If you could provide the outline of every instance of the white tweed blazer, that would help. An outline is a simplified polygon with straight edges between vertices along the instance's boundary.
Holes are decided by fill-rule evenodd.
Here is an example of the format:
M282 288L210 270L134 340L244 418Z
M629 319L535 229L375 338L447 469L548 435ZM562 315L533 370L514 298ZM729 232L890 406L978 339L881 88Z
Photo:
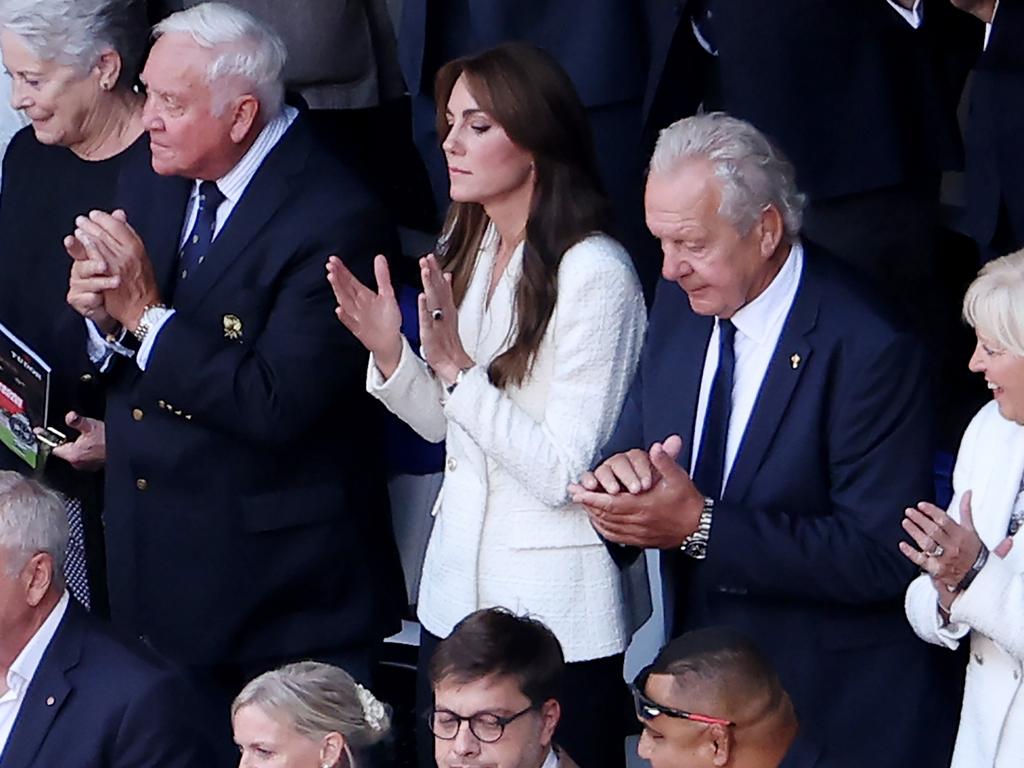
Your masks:
M1011 551L1004 560L992 554L974 581L952 604L950 623L943 628L936 609L937 595L928 575L921 575L910 584L905 599L906 613L915 632L926 641L954 649L969 634L971 651L967 669L966 686L952 768L1018 768L1024 765L1024 689L1022 685L1024 654L1024 534L1017 532ZM977 532L990 551L1006 537L1010 514L1024 477L1024 427L1002 418L994 401L982 408L969 425L961 444L954 473L954 497L948 513L958 520L960 499L967 490L972 490L972 515Z
M436 517L424 562L418 604L419 620L428 631L444 638L463 617L482 607L502 606L543 620L560 640L568 662L595 659L624 651L629 637L619 572L582 508L568 502L567 486L593 465L615 425L638 361L647 320L642 292L627 252L616 241L600 233L587 238L565 252L559 269L557 305L527 380L521 386L500 390L489 383L487 365L508 347L515 327L514 296L522 265L522 245L515 251L488 304L486 300L498 239L492 227L485 238L467 292L459 309L459 336L475 364L450 397L422 360L404 343L400 365L386 382L370 359L366 389L425 438L434 442L446 440L445 477L433 513Z

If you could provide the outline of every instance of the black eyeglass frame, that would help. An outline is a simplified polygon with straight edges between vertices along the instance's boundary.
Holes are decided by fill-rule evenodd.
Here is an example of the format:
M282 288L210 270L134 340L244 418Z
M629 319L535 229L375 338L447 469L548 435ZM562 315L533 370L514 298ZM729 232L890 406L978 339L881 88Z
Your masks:
M661 704L651 699L645 694L643 689L652 668L648 666L641 670L629 687L634 699L635 711L638 718L642 720L651 720L660 715L712 725L735 726L735 722L724 718L678 709Z
M456 739L463 723L467 722L471 733L474 737L483 743L495 743L503 737L506 727L511 723L529 712L540 708L539 704L532 704L524 709L512 715L502 716L486 711L477 712L469 716L463 716L446 709L434 709L427 712L425 718L429 729L434 736L445 741L451 741ZM494 718L495 724L499 727L498 735L492 739L485 738L478 734L474 726L474 719L484 715L488 715ZM455 719L456 725L454 733L450 736L439 735L434 727L435 717L439 713L444 713Z

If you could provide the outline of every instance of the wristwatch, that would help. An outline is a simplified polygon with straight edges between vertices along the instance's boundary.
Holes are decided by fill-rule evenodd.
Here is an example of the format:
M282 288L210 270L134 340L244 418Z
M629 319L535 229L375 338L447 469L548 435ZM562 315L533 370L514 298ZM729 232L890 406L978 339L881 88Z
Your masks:
M166 309L166 305L162 303L154 303L145 306L136 327L132 332L133 336L137 339L140 344L143 343L157 317L157 310L162 310Z
M710 497L704 497L703 507L699 517L698 526L696 530L684 539L680 548L683 553L697 560L702 560L706 558L708 544L715 501Z
M956 592L961 592L967 589L971 585L986 563L989 555L989 551L986 546L982 544L979 554L971 568L964 576L956 586Z

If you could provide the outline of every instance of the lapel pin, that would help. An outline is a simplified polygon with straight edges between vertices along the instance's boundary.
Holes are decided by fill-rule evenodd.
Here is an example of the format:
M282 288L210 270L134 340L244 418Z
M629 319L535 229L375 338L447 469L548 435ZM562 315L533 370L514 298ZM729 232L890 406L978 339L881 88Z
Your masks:
M46 700L46 704L48 707L52 707L55 703L55 699L53 696L49 696Z
M790 361L792 369L796 370L799 366L801 362L801 358L799 354L794 353L790 358Z
M223 325L224 336L229 339L233 340L237 340L241 338L243 331L243 327L241 319L233 314L225 314L222 319Z

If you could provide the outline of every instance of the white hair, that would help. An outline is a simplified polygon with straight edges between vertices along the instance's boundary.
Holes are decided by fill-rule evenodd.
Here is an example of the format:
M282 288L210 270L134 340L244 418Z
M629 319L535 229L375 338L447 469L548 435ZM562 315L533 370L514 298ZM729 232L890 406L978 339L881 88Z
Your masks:
M20 38L31 52L40 59L71 66L81 75L85 75L105 51L113 50L120 56L122 68L118 83L122 87L132 87L138 73L147 43L147 23L143 0L3 0L0 4L0 27Z
M987 263L967 289L963 304L963 316L966 322L987 339L1013 354L1024 357L1024 248Z
M781 215L787 237L794 240L800 233L805 196L796 188L794 168L778 149L757 129L749 123L720 112L713 112L679 120L660 132L650 163L651 175L669 173L686 159L704 159L712 164L716 177L721 181L722 195L719 211L741 234L746 235L758 220L766 207L774 206Z
M49 554L54 563L54 582L63 586L63 573L69 537L67 514L63 502L57 494L48 490L38 483L12 471L0 471L0 546L6 555L8 575L14 576L20 573L30 559L40 553Z
M338 667L318 662L305 661L286 665L258 676L247 684L234 700L231 709L232 717L244 706L255 705L268 715L281 717L301 735L317 740L334 731L345 738L345 752L351 768L356 768L350 746L359 749L372 745L386 736L390 728L390 717L386 708L365 689L358 685L348 673Z
M206 81L215 92L214 114L221 113L232 96L224 81L240 80L246 88L251 88L259 101L261 110L268 119L281 111L284 99L283 71L287 57L287 49L279 35L269 26L247 12L222 2L207 2L171 15L153 27L153 38L157 39L166 34L186 34L199 46L216 54L205 75Z

